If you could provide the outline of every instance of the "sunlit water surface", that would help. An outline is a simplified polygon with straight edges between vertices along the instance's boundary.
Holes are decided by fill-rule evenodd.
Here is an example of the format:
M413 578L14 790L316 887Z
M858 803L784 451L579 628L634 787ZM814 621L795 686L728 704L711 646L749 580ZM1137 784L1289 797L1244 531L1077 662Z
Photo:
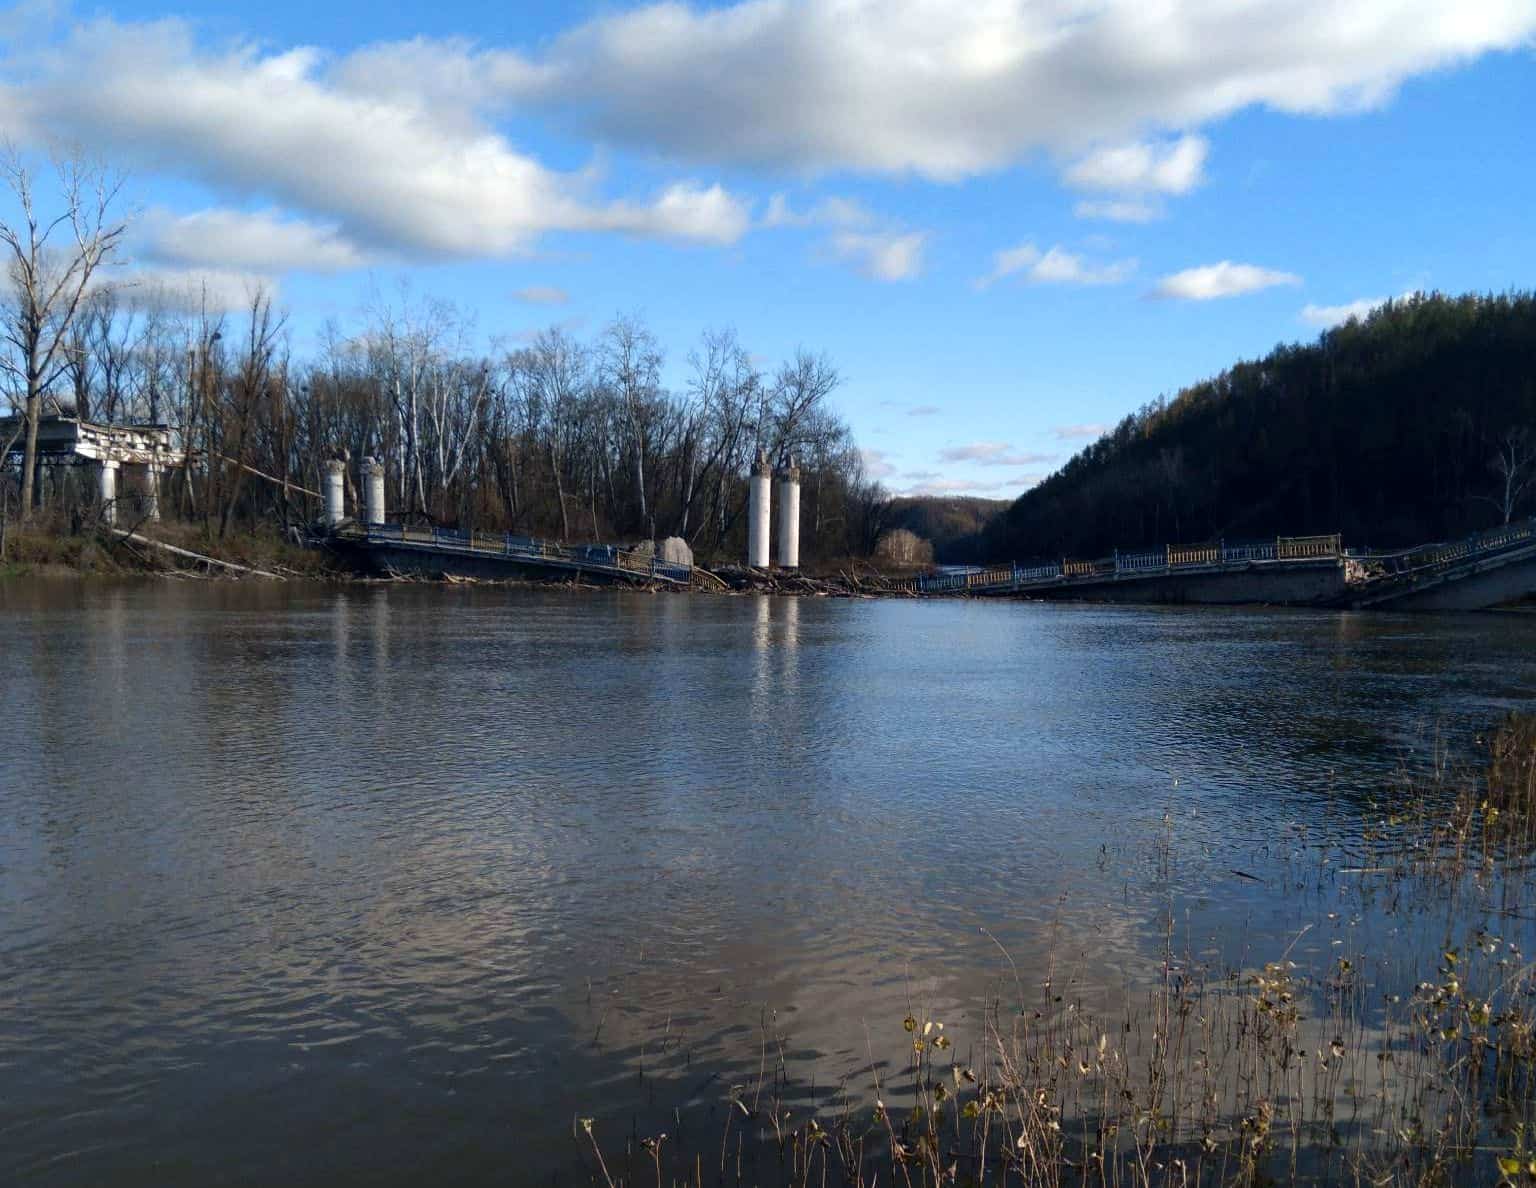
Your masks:
M11 583L0 598L0 1180L44 1184L543 1182L580 1165L570 1126L579 1113L623 1134L635 1113L722 1100L730 1083L756 1075L764 1020L802 1086L863 1085L915 997L963 1037L1012 956L1026 982L1068 969L1078 995L1110 995L1157 969L1166 904L1179 902L1182 927L1237 961L1269 959L1288 942L1268 884L1234 875L1272 865L1299 835L1348 836L1397 770L1465 737L1536 688L1536 616L1397 617L1284 611L1136 609L973 602L849 601L546 593L418 586L329 589L296 585Z

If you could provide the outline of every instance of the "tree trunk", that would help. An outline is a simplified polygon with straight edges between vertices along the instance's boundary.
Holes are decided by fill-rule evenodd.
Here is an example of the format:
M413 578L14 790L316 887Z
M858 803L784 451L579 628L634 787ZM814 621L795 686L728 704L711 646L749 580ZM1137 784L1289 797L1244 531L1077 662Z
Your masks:
M30 389L25 402L26 427L21 488L21 520L23 524L29 522L34 503L37 472L37 445L41 408L41 393Z
M570 534L560 462L557 452L552 445L550 453L552 470L554 475L559 506L561 523L561 543L567 542Z

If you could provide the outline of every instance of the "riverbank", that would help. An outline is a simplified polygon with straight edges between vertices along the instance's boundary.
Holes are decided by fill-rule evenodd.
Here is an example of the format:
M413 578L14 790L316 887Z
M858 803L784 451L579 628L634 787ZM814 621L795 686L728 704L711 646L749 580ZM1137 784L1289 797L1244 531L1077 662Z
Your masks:
M0 563L0 578L13 577L188 576L230 579L277 577L340 582L406 581L448 584L550 588L602 588L577 578L516 578L498 579L400 574L381 576L362 573L326 549L293 544L273 531L235 532L222 538L197 524L169 522L118 530L103 526L73 532L49 525L7 528ZM844 557L794 571L758 570L733 564L697 568L693 592L850 597L897 594L891 583L917 571L880 568L863 559Z
M168 522L115 532L104 526L72 533L47 526L7 526L4 553L0 560L0 577L60 578L147 576L247 577L257 573L313 580L347 580L350 576L324 551L297 546L271 531L233 532L222 538L200 525Z

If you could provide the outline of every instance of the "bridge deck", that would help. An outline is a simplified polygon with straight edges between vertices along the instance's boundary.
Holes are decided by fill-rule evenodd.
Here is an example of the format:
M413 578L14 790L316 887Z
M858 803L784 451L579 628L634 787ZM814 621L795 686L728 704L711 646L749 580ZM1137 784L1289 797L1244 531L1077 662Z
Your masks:
M1362 608L1408 601L1439 587L1462 582L1495 569L1515 566L1536 559L1536 516L1527 520L1512 522L1463 539L1390 554L1373 555L1361 561L1367 572L1356 588L1349 604Z
M1388 606L1496 568L1536 561L1536 521L1534 517L1457 540L1394 553L1354 553L1344 550L1339 536L1285 537L1236 545L1224 543L1178 546L1140 553L1121 553L1095 560L1070 559L1031 566L1010 565L949 574L924 574L897 584L915 594L1029 595L1070 595L1074 590L1090 596L1094 589L1167 579L1246 573L1262 578L1331 562L1342 567L1339 593L1319 600L1321 604L1357 607Z
M1235 581L1256 595L1227 597L1225 601L1267 601L1355 607L1382 606L1423 598L1424 592L1502 567L1536 562L1536 521L1535 517L1458 540L1396 553L1353 553L1345 551L1339 536L1285 537L1251 543L1187 545L1092 560L1066 559L1045 564L996 566L957 573L924 574L892 584L894 589L920 595L1039 595L1133 600L1135 587L1145 585L1151 601L1183 600L1177 592L1169 593L1168 579L1177 577L1176 588L1188 590L1187 579L1229 590ZM466 559L522 571L683 588L693 584L694 567L657 560L653 553L610 545L568 545L516 535L352 524L333 532L334 541L378 555L392 554L443 562ZM1189 601L1222 601L1216 589L1187 596ZM1286 578L1311 571L1319 580Z
M500 533L481 533L440 528L418 529L392 525L351 525L332 533L338 543L370 551L392 551L445 560L464 558L491 562L502 561L521 570L547 573L553 576L585 576L634 584L655 583L684 588L692 583L693 567L659 560L653 554L611 545L564 545L545 540Z
M919 594L944 594L967 593L981 595L1044 592L1161 578L1174 573L1184 576L1289 567L1298 563L1342 562L1345 556L1339 535L1312 537L1293 537L1236 545L1216 544L1168 547L1143 553L1119 553L1095 561L1071 559L1029 566L988 567L965 573L921 575L897 584L898 588Z

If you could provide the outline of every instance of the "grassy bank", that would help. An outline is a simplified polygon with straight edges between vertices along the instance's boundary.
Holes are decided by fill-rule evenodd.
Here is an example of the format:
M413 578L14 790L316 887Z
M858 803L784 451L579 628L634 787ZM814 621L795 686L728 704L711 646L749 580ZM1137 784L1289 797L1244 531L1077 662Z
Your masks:
M121 537L100 525L73 526L46 519L23 527L12 521L5 529L4 555L0 559L0 577L60 577L189 574L238 577L239 573ZM234 532L223 538L197 524L167 522L131 526L136 534L190 553L235 565L290 577L325 579L344 577L326 553L292 544L274 531Z
M976 991L986 1010L964 1030L918 1007L878 1027L866 1085L807 1094L786 1073L787 1038L765 1029L757 1079L730 1087L704 1124L678 1111L674 1125L646 1133L630 1118L576 1118L571 1137L595 1184L903 1185L1163 1185L1536 1183L1536 919L1536 716L1513 716L1477 742L1471 759L1404 774L1347 838L1301 839L1259 875L1286 910L1288 941L1252 958L1180 945L1178 922L1185 907L1170 891L1161 924L1159 975L1108 1010L1074 996L1049 971L1019 970L1004 953L998 985ZM1166 869L1178 865L1180 840L1170 823L1156 859ZM883 1067L873 1053L894 1041L906 1049L905 1068Z

